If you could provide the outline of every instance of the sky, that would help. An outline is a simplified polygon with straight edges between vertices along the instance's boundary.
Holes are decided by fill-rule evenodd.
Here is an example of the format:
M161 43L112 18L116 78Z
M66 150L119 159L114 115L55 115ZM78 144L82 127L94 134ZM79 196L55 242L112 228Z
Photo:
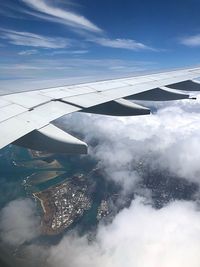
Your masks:
M129 76L144 72L149 72L167 69L199 65L200 29L199 25L200 21L199 12L200 4L199 0L179 0L173 1L145 0L123 1L87 0L83 1L77 0L9 0L0 2L0 57L0 84L1 88L13 87L17 82L24 81L31 82L36 80L40 82L50 80L59 84L96 80L105 78Z
M149 116L115 117L77 113L64 117L59 123L65 130L80 133L84 140L89 146L89 153L87 157L94 159L98 162L97 166L104 170L106 179L110 179L122 187L121 197L133 191L136 196L129 207L123 209L114 217L112 222L99 224L96 231L96 237L92 242L87 234L80 237L76 229L65 234L59 243L47 245L39 242L41 228L35 204L31 199L16 198L5 206L0 213L0 246L9 246L15 251L20 248L30 261L23 266L68 267L119 267L123 266L130 267L200 267L200 261L200 203L200 141L200 100L198 96L196 101L188 100L159 103L155 106L158 110ZM31 82L36 86L46 81L62 83L67 83L122 76L129 76L145 72L199 65L200 33L200 0L149 1L145 0L121 1L90 0L80 1L8 0L0 2L0 20L1 24L0 45L1 50L0 65L0 86L6 89L26 82L30 86ZM160 182L162 174L172 177L163 183L163 199L168 193L169 199L161 208L155 208L153 194L154 189L141 187L143 179L136 167L142 163L151 174L156 173L156 181ZM184 190L183 184L196 187L187 199L173 197L172 193L173 189L177 194ZM176 188L169 189L174 186L172 179L177 179Z

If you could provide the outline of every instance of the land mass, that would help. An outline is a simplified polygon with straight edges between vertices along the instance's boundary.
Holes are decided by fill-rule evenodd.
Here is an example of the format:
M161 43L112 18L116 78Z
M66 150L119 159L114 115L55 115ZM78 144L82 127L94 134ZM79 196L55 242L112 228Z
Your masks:
M75 220L81 217L86 210L90 209L92 202L91 198L87 193L87 183L82 184L82 183L78 184L77 181L78 177L73 177L73 179L64 181L63 183L59 185L53 186L43 191L32 194L39 200L43 209L44 214L42 220L42 230L43 234L47 234L49 235L61 233L65 229L69 227Z

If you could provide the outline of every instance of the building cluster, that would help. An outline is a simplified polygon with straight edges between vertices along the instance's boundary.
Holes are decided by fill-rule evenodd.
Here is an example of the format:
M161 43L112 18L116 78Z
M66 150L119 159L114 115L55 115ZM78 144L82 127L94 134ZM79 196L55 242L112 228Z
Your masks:
M66 228L71 224L73 223L76 218L83 215L84 211L89 209L91 206L91 200L87 197L85 193L86 189L85 187L80 190L80 188L67 183L64 183L61 188L57 188L54 193L52 197L51 201L54 201L56 207L56 211L53 217L52 222L52 226L51 226L53 230L56 230L60 228Z
M50 234L56 234L62 232L66 228L67 228L77 219L83 215L84 211L90 209L91 205L91 199L87 195L86 191L88 190L86 185L82 187L75 185L72 182L68 181L58 186L52 187L44 191L39 193L40 194L38 198L43 201L44 216L43 220L43 224L44 232Z
M98 221L102 219L102 218L107 216L108 214L109 216L110 211L109 213L109 208L108 201L106 200L102 200L99 207L98 206L97 215L96 217Z

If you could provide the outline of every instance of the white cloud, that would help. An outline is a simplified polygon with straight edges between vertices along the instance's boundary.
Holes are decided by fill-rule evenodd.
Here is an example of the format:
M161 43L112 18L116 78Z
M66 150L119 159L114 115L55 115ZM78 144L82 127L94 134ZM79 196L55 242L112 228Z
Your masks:
M16 246L23 244L25 241L29 241L39 235L39 220L36 214L36 209L34 203L29 199L19 199L10 202L1 211L0 222L1 237L5 243Z
M101 46L113 48L118 49L126 49L135 51L142 50L158 51L158 50L133 39L119 38L114 39L105 37L103 35L104 31L97 26L82 15L75 13L70 10L65 10L52 4L49 0L21 0L25 5L34 10L34 11L31 10L21 9L21 12L37 17L43 20L51 21L55 23L60 23L66 25L76 33L83 38L84 42L91 42L97 44ZM46 47L53 48L64 48L70 44L63 38L57 38L59 37L52 38L25 32L20 32L9 30L4 35L5 38L10 40L10 43L18 45L26 45ZM79 51L81 46L79 41ZM68 6L72 5L69 1Z
M112 39L100 37L101 38L96 38L89 40L91 41L98 44L102 46L114 48L118 48L132 50L136 50L134 51L141 50L156 50L144 44L131 39L122 39L118 38L116 39Z
M148 116L128 117L123 118L88 115L81 115L75 114L67 119L67 123L70 127L69 130L73 130L84 133L85 137L85 141L89 144L95 139L98 145L90 148L91 157L95 158L99 161L99 165L106 171L108 178L121 182L125 188L132 189L138 180L138 174L134 171L139 164L148 164L152 169L157 170L168 171L175 176L184 178L190 181L200 184L200 166L199 162L200 154L199 155L200 147L199 137L200 127L199 109L200 100L194 101L186 100L184 101L178 101L171 104L169 102L156 114Z
M76 55L86 54L90 51L88 50L56 50L58 51L53 51L48 55L60 55L64 54L71 55L69 54Z
M183 38L180 40L181 44L192 47L196 47L200 46L200 34L196 34L198 35L195 35Z
M22 0L25 4L34 9L44 14L48 15L49 16L44 16L40 14L36 13L31 13L34 15L40 17L44 19L50 20L71 26L79 29L84 29L88 31L97 32L101 32L101 29L86 18L83 16L75 13L71 11L61 9L52 5L51 5L49 1L39 0Z
M32 15L44 20L51 21L55 23L61 23L73 28L76 32L86 38L86 41L89 41L105 47L133 50L135 51L140 50L146 50L157 51L157 50L140 42L136 41L132 39L118 38L114 39L102 37L103 30L82 15L76 13L69 10L65 10L51 4L53 3L49 1L39 0L22 0L22 2L35 11L31 11L22 9L22 12L26 12L27 14ZM91 32L95 32L99 37L94 37L92 33L88 39L88 33L82 30L90 31ZM68 5L72 5L69 1Z
M200 239L200 227L199 223L200 217L200 213L197 206L194 202L184 201L175 201L170 203L161 209L155 209L142 198L137 198L132 201L130 208L126 208L119 212L111 223L105 225L101 224L98 226L96 236L92 241L88 241L88 235L80 237L76 232L72 231L64 236L58 244L53 245L29 244L22 247L24 264L29 266L64 267L99 267L103 266L108 267L120 267L125 264L128 267L166 267L170 266L175 267L199 267L200 257L199 253ZM12 230L9 236L13 244L17 245L22 243L26 240L30 240L33 236L35 226L27 227L26 223L27 209L22 213L22 209L9 209L7 211L7 221L8 225L12 224ZM35 218L29 217L28 222L35 221ZM18 236L22 233L23 237L18 238L16 242L16 234ZM13 207L19 208L19 204ZM14 219L11 224L10 218ZM15 216L10 217L14 212ZM22 225L17 223L22 221Z
M1 36L1 38L6 39L12 44L23 46L37 47L48 48L55 48L53 49L60 48L65 48L69 46L70 46L70 41L65 38L55 37L49 37L36 34L28 32L22 32L5 29L0 29L2 33Z
M125 209L118 214L112 223L106 226L103 225L98 228L96 241L92 242L88 242L85 236L81 238L73 235L64 237L58 246L52 246L48 258L48 262L50 266L65 267L90 267L94 266L99 267L103 266L108 267L119 267L123 266L130 267L170 267L199 267L200 257L199 253L200 239L200 227L199 225L200 215L194 203L186 202L175 202L159 210L155 210L149 205L144 205L140 199L135 199L129 209Z
M31 49L33 50L24 50L19 52L18 54L20 55L27 56L36 54L39 52L35 49Z

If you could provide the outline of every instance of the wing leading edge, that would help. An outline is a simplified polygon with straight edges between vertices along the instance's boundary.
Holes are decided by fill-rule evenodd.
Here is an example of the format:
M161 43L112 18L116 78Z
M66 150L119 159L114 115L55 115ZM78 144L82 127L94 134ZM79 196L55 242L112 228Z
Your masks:
M118 116L124 116L145 115L151 113L148 108L133 103L132 100L161 101L184 99L190 98L189 94L181 91L200 91L200 83L192 79L200 77L200 68L179 70L142 76L89 83L70 86L65 86L27 92L10 94L0 96L0 149L11 143L38 150L47 150L53 152L87 154L87 145L83 142L79 140L58 128L52 125L55 120L67 114L79 111L100 114Z

